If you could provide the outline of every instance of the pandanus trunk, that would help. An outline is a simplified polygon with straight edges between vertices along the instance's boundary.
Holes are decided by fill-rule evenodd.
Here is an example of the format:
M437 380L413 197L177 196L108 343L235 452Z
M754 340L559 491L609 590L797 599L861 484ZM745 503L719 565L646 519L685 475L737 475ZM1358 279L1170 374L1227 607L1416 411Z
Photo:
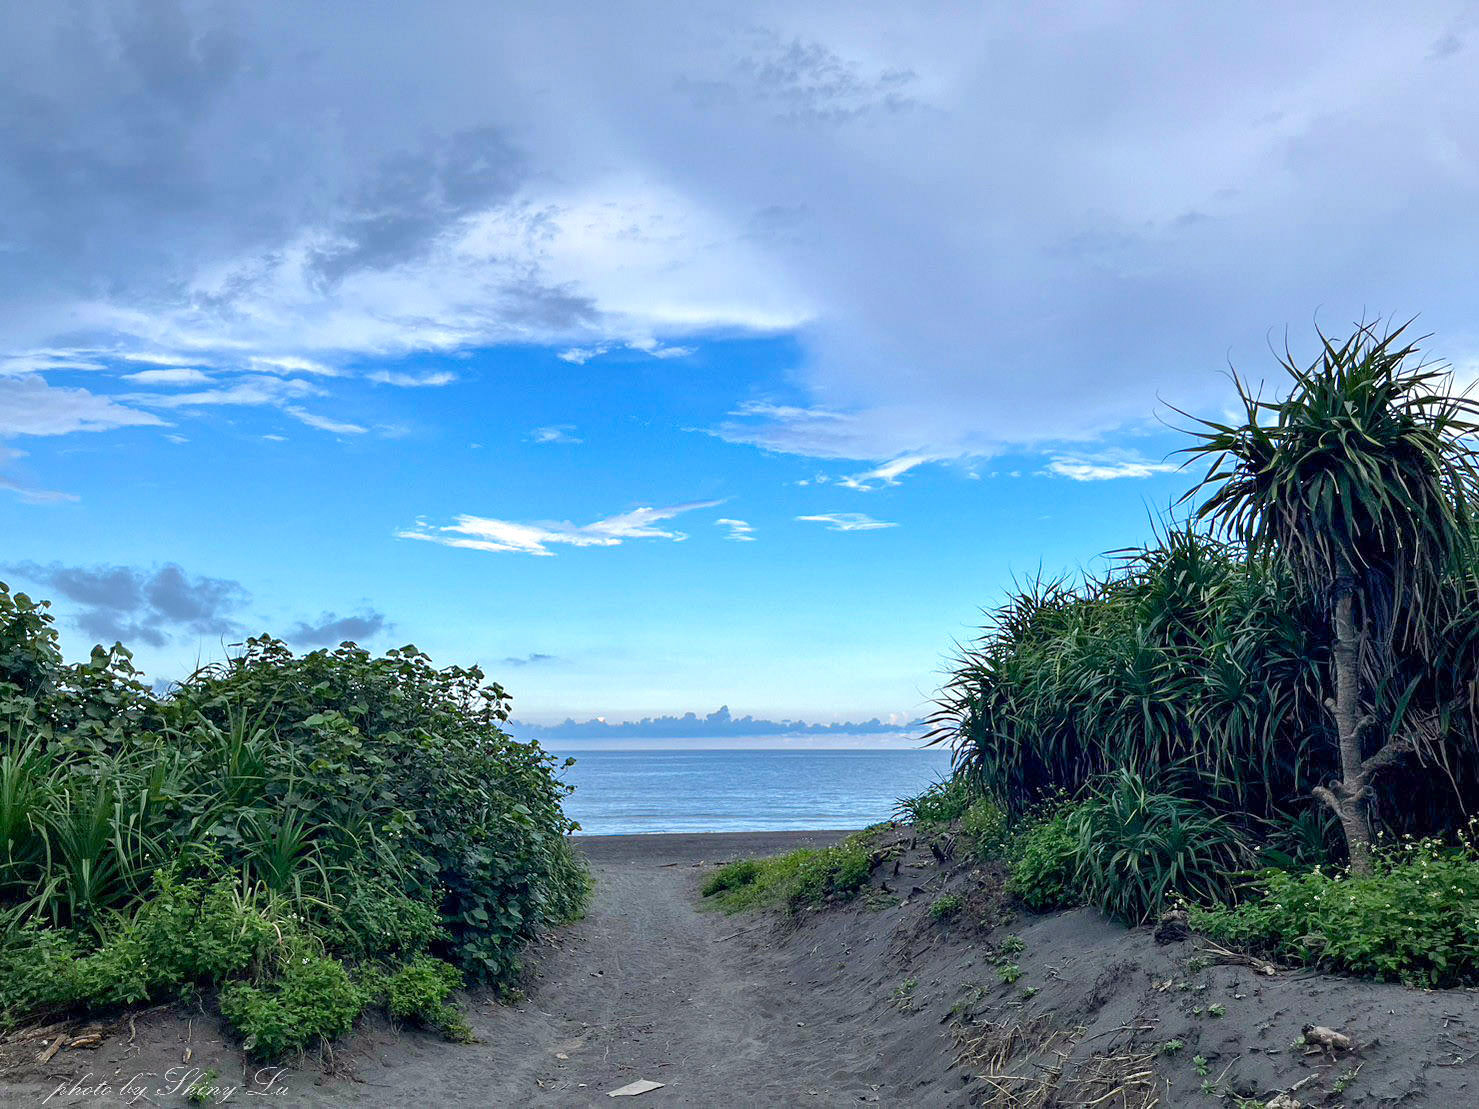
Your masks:
M1346 840L1352 873L1363 875L1371 873L1371 832L1368 810L1371 779L1376 772L1413 748L1411 738L1391 739L1374 755L1363 758L1364 737L1375 720L1362 711L1360 691L1360 653L1362 632L1355 618L1353 589L1347 581L1340 584L1334 610L1334 635L1333 658L1335 697L1325 702L1336 726L1342 779L1314 789L1313 794L1331 808L1341 825Z

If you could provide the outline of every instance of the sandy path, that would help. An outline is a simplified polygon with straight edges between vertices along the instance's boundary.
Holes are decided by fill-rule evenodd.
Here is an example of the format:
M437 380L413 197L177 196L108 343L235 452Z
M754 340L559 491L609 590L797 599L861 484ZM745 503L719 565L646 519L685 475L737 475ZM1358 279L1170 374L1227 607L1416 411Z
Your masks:
M816 1001L797 988L783 959L766 945L764 927L734 935L752 922L698 909L699 863L829 841L844 833L743 833L730 835L592 837L584 841L597 883L591 911L537 959L541 973L525 1002L516 1007L479 1006L470 1016L481 1044L459 1047L421 1040L389 1042L355 1067L362 1082L324 1092L325 1101L374 1105L422 1105L539 1106L614 1105L605 1093L640 1077L666 1083L665 1089L646 1095L641 1103L680 1106L761 1105L854 1105L879 1099L868 1079L876 1069L879 1052L851 1021L811 1010Z

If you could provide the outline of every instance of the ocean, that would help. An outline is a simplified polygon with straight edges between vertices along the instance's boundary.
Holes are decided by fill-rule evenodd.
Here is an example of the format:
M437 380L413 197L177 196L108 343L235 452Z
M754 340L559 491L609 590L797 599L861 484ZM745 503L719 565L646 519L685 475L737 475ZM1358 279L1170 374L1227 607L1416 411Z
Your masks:
M576 790L564 803L567 813L581 824L581 834L659 833L857 828L890 818L898 797L913 795L949 771L950 757L947 749L586 749L550 744L552 751L578 760L563 776Z

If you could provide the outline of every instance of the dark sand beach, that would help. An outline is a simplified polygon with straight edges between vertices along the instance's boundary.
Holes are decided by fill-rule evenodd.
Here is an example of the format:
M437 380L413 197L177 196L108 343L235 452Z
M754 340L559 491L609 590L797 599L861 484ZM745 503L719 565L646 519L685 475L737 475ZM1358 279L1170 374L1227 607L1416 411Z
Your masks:
M877 1100L877 1051L851 1031L854 1013L821 1012L796 984L793 964L763 940L770 928L701 908L698 888L703 864L827 843L847 834L837 831L579 837L596 879L595 894L588 916L529 952L528 996L512 1006L474 995L467 1013L479 1043L465 1046L372 1022L336 1049L329 1076L316 1059L282 1076L274 1104L395 1106L568 1106L612 1104L606 1093L641 1077L666 1084L646 1100L669 1105L843 1105ZM131 1044L127 1026L114 1030L98 1051L62 1053L42 1066L20 1065L0 1088L0 1104L38 1105L60 1085L85 1078L119 1083L142 1071L163 1075L180 1066L214 1067L229 1081L240 1081L245 1063L211 1019L164 1007L136 1020ZM63 1092L48 1105L125 1104L122 1096ZM160 1080L149 1079L152 1104L183 1104L183 1099L153 1093Z
M584 1106L616 1104L606 1094L640 1078L661 1083L640 1104L694 1107L891 1105L929 1108L1018 1104L1002 1092L1012 1074L1051 1077L1057 1091L1045 1105L1082 1105L1117 1087L1133 1106L1205 1105L1237 1092L1258 1102L1293 1088L1301 1105L1471 1105L1479 1088L1479 994L1469 990L1426 991L1284 968L1271 975L1245 960L1214 958L1196 937L1162 946L1148 928L1124 929L1085 909L1039 916L1017 910L1001 895L1000 872L937 854L941 841L902 826L884 835L884 858L860 897L788 919L778 914L727 916L702 904L701 881L716 862L836 841L845 831L584 837L579 843L592 865L596 892L588 915L529 950L523 997L510 1004L475 991L464 1004L478 1042L466 1046L370 1018L330 1052L293 1061L284 1073L258 1082L278 1095L266 1101L237 1092L227 1103L326 1106ZM184 1105L170 1086L193 1068L217 1070L222 1084L242 1086L256 1072L208 1012L168 1005L108 1024L101 1046L36 1061L45 1039L0 1039L0 1105ZM1339 1055L1299 1047L1300 1029L1311 1022L1344 1029L1358 1046ZM930 906L947 893L963 905L949 920L937 919ZM1001 974L1000 945L1010 937L1013 975ZM118 1085L131 1079L149 1100L123 1096Z

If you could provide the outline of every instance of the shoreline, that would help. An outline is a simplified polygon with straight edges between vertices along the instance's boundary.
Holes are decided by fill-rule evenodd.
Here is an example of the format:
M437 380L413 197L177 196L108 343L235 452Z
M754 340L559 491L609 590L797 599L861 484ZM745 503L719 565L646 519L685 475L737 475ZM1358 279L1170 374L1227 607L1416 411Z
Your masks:
M802 847L821 847L837 842L859 829L827 829L819 830L686 832L664 833L577 834L569 837L590 862L597 865L636 862L695 862L718 861L739 856L780 853Z

